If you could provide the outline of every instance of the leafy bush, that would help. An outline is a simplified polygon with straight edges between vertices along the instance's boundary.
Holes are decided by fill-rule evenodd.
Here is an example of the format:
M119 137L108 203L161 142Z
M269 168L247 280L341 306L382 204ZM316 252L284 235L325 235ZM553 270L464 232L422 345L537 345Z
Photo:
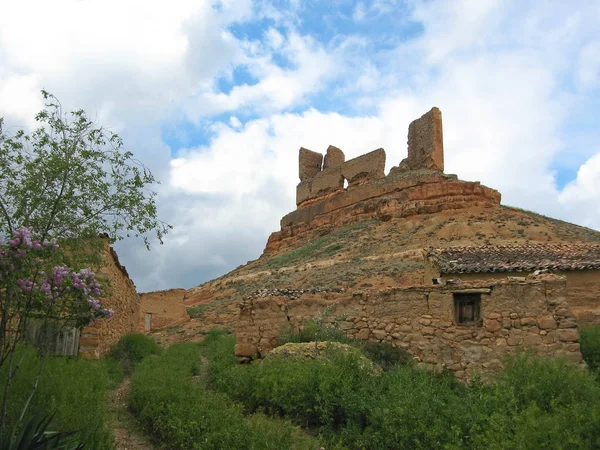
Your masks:
M524 353L506 360L506 369L484 384L474 379L468 384L461 383L450 373L434 374L405 363L400 353L396 365L387 372L376 374L360 369L360 365L349 355L328 356L326 361L317 359L273 358L246 365L236 364L233 358L233 339L229 336L214 334L202 346L208 362L211 386L245 405L247 412L262 411L271 416L288 418L322 436L331 445L342 445L347 449L436 448L535 449L539 448L578 449L600 447L600 386L591 374L558 359L548 359ZM384 361L396 360L384 346L368 344L362 351L377 353L372 358Z
M140 333L129 334L121 338L118 343L111 346L109 354L109 357L121 363L125 375L130 375L135 366L148 356L154 355L158 355L162 350L159 344L151 338Z
M392 346L389 342L368 342L356 339L351 339L341 330L336 326L325 323L324 317L328 314L326 310L325 312L311 320L308 320L303 328L297 332L292 327L282 330L277 344L282 345L289 342L296 343L322 341L346 343L354 346L360 349L364 355L380 366L386 371L397 365L407 365L413 362L412 356L404 349Z
M486 399L488 412L475 439L476 446L496 449L513 448L548 448L573 449L596 448L600 445L600 387L590 373L571 366L561 359L550 359L523 353L508 360L504 371L498 374L494 384L493 394ZM504 436L502 440L498 442L498 436Z
M392 346L390 343L384 342L379 343L373 342L367 342L355 340L351 343L362 350L364 355L380 366L384 371L388 371L397 365L404 366L412 364L413 360L412 356L405 350L401 348Z
M583 326L579 328L581 350L583 357L590 369L595 370L600 369L600 326Z
M229 382L235 388L228 393L240 401L244 401L251 411L262 410L269 414L289 417L301 426L318 428L322 431L336 430L344 426L348 421L359 420L365 412L364 404L369 402L370 395L366 393L379 380L371 368L359 363L355 354L328 350L323 358L305 360L278 358L264 360L260 365L254 364L242 371L236 371L238 382Z
M131 405L143 424L163 443L167 443L171 449L276 449L284 448L313 449L321 447L314 439L300 435L298 430L286 421L274 421L263 416L244 419L241 405L235 403L224 394L207 390L193 374L200 373L201 348L195 344L175 344L157 358L146 359L136 369L132 377L130 400Z
M282 331L278 340L279 346L289 342L296 343L322 341L327 341L344 343L348 343L351 341L344 332L336 327L324 323L322 318L318 317L314 319L308 320L302 329L297 332L291 328Z
M399 367L382 375L379 385L369 391L370 399L363 421L350 423L341 433L343 443L352 448L388 449L395 448L428 449L437 448L469 448L469 432L474 414L472 392L467 386L463 385L451 374L437 375L410 367Z
M67 432L78 431L77 438L86 443L88 448L101 449L112 449L112 436L108 426L107 391L114 386L109 371L109 366L106 361L94 361L62 356L60 357L46 357L38 388L24 418L25 423L33 417L34 413L55 414L51 427L52 431ZM18 376L14 379L7 407L8 427L16 425L24 405L32 390L41 362L38 352L30 348L22 347L18 351L17 358L24 357ZM6 378L6 368L0 370L0 384L4 385Z

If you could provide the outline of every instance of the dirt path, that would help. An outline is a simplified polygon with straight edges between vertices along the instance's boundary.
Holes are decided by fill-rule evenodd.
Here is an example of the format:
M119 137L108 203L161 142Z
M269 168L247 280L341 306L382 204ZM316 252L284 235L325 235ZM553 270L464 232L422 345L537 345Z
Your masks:
M155 446L128 409L127 404L127 396L129 391L130 379L126 378L117 389L111 392L110 397L110 408L113 414L113 431L115 447L119 450L154 450L158 447Z

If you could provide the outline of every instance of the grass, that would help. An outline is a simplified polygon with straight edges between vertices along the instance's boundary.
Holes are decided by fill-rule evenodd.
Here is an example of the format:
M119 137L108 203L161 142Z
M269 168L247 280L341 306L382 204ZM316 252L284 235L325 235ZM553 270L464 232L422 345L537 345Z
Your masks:
M63 356L46 358L39 384L23 422L27 422L36 412L47 414L55 413L51 429L62 432L77 431L75 438L86 443L87 448L100 449L113 449L111 431L108 426L108 391L117 385L122 375L116 362L109 360L95 361ZM21 347L17 356L24 356L24 360L12 387L8 407L9 426L16 424L24 404L32 389L41 361L38 351L27 347ZM5 366L0 375L0 381L4 386L6 377Z
M120 339L118 343L111 346L108 357L121 365L123 373L126 376L131 374L135 366L144 359L152 355L157 355L161 353L162 349L158 343L151 338L141 333L134 333L125 336Z
M365 229L378 222L374 220L368 220L348 225L335 232L325 235L310 243L269 259L265 263L268 268L275 269L288 266L307 261L311 259L332 256L344 249L346 245L343 241L349 240Z
M249 417L244 416L241 405L233 401L225 394L207 389L198 377L202 372L201 349L197 344L180 344L174 345L157 358L147 359L138 366L132 378L130 405L146 428L153 433L160 442L172 449L305 449L310 450L320 448L320 442L303 434L287 420L269 418L262 414L256 414Z

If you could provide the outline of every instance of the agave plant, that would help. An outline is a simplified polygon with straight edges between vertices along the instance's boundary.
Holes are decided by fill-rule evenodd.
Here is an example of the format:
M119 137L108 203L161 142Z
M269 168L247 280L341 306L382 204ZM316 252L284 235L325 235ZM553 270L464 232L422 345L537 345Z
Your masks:
M54 414L49 415L38 411L26 424L20 431L18 423L6 430L0 436L0 448L4 450L82 450L86 444L74 442L73 438L78 432L64 432L50 431L49 428L54 417Z

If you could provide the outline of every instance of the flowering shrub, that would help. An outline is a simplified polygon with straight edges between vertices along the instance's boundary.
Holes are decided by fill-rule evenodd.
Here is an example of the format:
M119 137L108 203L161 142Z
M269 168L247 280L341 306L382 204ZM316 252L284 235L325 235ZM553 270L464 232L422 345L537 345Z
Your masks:
M89 268L76 271L63 265L53 267L50 263L52 255L59 250L55 239L40 241L33 239L31 230L24 226L13 233L12 239L0 244L0 304L8 314L7 319L29 317L34 317L57 321L65 325L81 327L99 318L111 318L114 312L103 307L97 298L102 295L101 284L95 279L95 275Z
M82 327L99 318L110 318L113 314L112 310L106 309L97 298L102 294L101 286L89 268L76 271L63 265L54 266L53 261L58 261L58 246L56 240L35 240L29 227L21 227L12 233L11 239L0 243L0 369L7 363L8 368L0 409L0 436L4 432L6 423L9 392L23 359L15 358L16 351L28 328L28 321L32 319L41 322L43 331L50 327ZM19 421L23 420L29 404L37 388L42 371L42 363L29 397L25 402Z

